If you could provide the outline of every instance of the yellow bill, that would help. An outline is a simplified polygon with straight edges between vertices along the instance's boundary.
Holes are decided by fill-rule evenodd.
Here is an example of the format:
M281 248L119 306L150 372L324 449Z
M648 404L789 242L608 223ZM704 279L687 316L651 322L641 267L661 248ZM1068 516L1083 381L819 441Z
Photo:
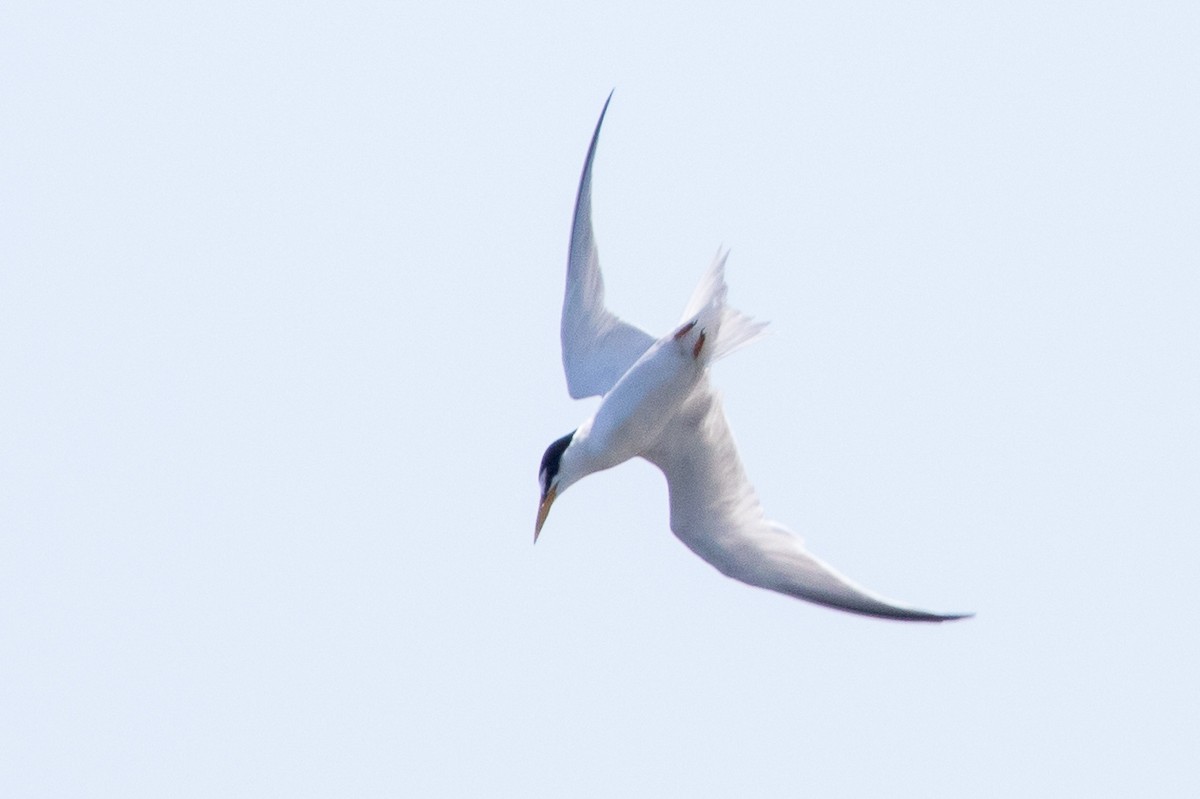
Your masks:
M551 507L556 497L557 491L556 486L551 486L539 505L535 528L534 543L536 543Z

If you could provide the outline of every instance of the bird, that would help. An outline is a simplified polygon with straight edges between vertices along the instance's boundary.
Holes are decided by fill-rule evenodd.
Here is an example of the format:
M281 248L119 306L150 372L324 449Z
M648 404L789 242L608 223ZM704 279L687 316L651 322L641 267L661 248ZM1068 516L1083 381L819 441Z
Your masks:
M600 131L612 97L610 92L597 121L582 170L573 218L561 323L562 361L571 398L602 397L596 411L573 431L553 441L545 451L539 469L540 498L533 537L536 544L555 500L583 477L640 457L662 470L668 484L671 532L696 554L732 579L837 610L891 620L940 622L970 617L971 613L937 613L893 601L856 584L808 551L801 538L784 526L767 518L743 467L719 397L710 380L710 364L762 336L765 325L728 306L725 267L728 252L719 251L693 293L677 326L658 339L608 310L591 217L591 180Z

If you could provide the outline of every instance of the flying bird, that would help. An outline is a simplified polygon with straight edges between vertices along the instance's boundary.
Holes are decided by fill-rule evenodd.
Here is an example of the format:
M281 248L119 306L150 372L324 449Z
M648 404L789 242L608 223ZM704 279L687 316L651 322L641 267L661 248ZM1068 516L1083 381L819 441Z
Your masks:
M584 477L641 456L665 474L669 488L670 528L687 547L727 576L748 584L851 613L908 621L946 621L973 615L935 613L895 602L859 586L810 553L796 534L765 516L741 463L718 396L709 380L709 364L761 336L764 326L728 306L724 270L727 254L719 253L695 290L678 325L659 339L618 318L606 308L591 218L591 174L600 131L611 97L610 93L594 130L581 176L572 227L561 328L562 358L570 395L576 399L597 395L603 398L595 413L575 430L549 444L538 471L541 493L533 540L537 542L553 503L566 489Z

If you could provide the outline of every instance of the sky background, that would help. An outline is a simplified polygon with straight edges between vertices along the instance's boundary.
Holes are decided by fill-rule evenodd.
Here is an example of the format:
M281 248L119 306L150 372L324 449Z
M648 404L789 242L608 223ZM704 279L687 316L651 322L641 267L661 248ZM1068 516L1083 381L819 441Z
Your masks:
M1200 581L1200 94L1200 7L1193 3L504 3L26 3L0 7L0 795L15 797L513 796L1188 797L1200 794ZM731 303L771 324L772 335L714 368L745 464L769 513L803 535L813 551L870 588L922 607L979 614L954 625L904 625L837 613L728 581L670 536L664 479L643 461L588 478L559 499L537 548L531 546L541 452L596 407L568 399L559 361L558 321L573 200L593 123L616 86L594 169L595 224L612 309L656 334L669 329L718 246L728 246Z

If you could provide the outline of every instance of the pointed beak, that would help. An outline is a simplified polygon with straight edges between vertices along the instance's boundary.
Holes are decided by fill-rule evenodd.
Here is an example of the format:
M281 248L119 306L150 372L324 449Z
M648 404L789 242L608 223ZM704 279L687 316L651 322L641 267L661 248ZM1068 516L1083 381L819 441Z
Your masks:
M557 494L557 487L552 485L540 502L535 526L534 543L536 544L542 528Z

